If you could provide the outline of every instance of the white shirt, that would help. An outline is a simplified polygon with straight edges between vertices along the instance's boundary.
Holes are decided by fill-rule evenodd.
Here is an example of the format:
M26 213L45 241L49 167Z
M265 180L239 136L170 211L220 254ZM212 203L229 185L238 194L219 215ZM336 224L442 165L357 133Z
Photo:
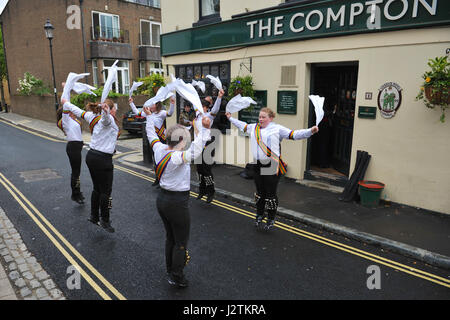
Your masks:
M81 124L79 120L75 120L71 118L68 111L65 112L63 111L61 122L62 122L62 128L66 136L66 140L69 141L83 141L82 136Z
M134 103L131 103L130 106L134 114L138 115L139 116L147 116L147 120L150 116L153 120L154 125L158 130L162 127L167 116L169 116L169 117L173 114L175 106L171 102L169 111L163 110L162 110L157 113L153 113L149 116L146 115L144 111L139 111L136 107ZM165 129L164 129L163 133L165 138Z
M270 148L273 153L280 157L280 144L283 139L299 140L311 137L312 133L311 129L291 130L281 125L271 122L265 128L261 128L261 137L265 145ZM256 123L250 124L230 117L229 121L239 129L250 134L251 142L251 149L254 160L267 161L269 158L263 150L259 146L255 134Z
M75 114L77 117L82 118L89 123L92 135L91 139L90 148L98 151L110 154L114 153L116 148L116 144L119 132L119 129L114 120L114 117L107 112L102 110L102 114L95 114L92 112L87 112L77 107L69 102L66 102L63 107L63 110L68 110Z
M202 130L200 134L196 137L190 146L186 151L173 151L171 158L166 167L160 179L160 184L161 188L171 191L189 191L191 182L190 180L191 174L190 163L201 154L206 143L210 138L210 130ZM148 139L154 151L155 161L157 164L171 151L166 144L161 143L155 131L152 117L147 117L146 128Z
M210 129L216 116L220 109L221 102L221 98L219 96L216 100L214 105L212 109L208 112L203 114L198 111L196 113L196 117L194 120L194 127L198 130L194 130L194 134L197 135L196 131L199 130L199 131L205 129L202 125L202 121L203 117L207 117L211 120L210 125Z

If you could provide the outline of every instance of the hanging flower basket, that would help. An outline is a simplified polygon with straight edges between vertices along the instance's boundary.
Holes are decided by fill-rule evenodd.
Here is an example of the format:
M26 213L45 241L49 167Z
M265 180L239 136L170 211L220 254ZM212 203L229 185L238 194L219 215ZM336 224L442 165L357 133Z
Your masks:
M437 90L435 89L431 86L426 86L425 88L424 86L425 95L426 99L431 103L435 105L446 104L450 104L450 87L447 87L441 90Z

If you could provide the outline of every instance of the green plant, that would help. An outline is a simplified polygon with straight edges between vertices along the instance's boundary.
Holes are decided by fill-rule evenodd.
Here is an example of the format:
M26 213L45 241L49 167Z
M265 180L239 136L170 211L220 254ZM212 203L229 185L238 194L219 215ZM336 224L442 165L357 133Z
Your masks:
M49 86L45 85L43 81L37 78L30 73L26 72L23 79L19 79L19 88L16 90L18 91L20 95L39 95L41 96L47 94L51 94L51 91Z
M92 92L96 94L96 96L85 93L79 94L72 97L71 98L71 103L77 106L82 109L84 109L87 102L93 102L100 101L101 95L102 97L103 87L101 87L97 89L92 91ZM125 96L126 95L116 93L112 91L110 91L108 95L108 98L112 99L116 99L121 96Z
M254 84L253 81L252 76L248 75L249 76L242 77L238 76L232 79L228 90L228 94L229 100L238 94L241 94L241 96L252 97L250 98L254 99L254 87L253 89Z
M428 65L432 70L426 72L421 76L424 80L423 86L421 88L419 93L416 98L416 101L423 100L427 108L433 108L436 106L440 106L442 113L440 119L441 122L445 122L445 111L448 107L450 102L450 63L447 56L443 56L428 60Z
M137 81L142 82L144 83L137 89L137 94L146 95L150 95L148 96L153 97L156 95L157 89L166 85L165 79L162 75L155 73L143 78L138 78Z

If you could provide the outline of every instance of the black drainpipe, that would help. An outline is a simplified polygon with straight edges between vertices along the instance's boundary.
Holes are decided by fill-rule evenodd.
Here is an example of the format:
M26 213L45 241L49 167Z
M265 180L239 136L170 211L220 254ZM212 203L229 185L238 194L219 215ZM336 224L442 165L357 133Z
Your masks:
M81 17L81 30L82 34L83 50L84 68L84 72L87 73L88 73L87 68L86 49L85 37L84 28L84 21L83 10L82 3L83 5L83 0L79 0L80 5ZM88 79L86 76L85 81L87 83L88 83Z

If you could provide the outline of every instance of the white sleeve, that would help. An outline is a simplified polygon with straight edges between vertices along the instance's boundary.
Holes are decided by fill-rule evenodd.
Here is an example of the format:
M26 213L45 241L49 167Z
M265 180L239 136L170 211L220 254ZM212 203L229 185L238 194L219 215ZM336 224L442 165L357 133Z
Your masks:
M141 116L141 112L139 112L134 103L133 101L131 104L130 102L130 106L132 110L135 115ZM144 116L146 115L145 113Z
M216 100L214 105L210 112L211 116L215 117L218 113L220 111L221 101L222 100L219 96Z
M248 124L245 122L239 120L232 117L229 118L229 119L231 123L235 126L240 130L244 132L248 132L247 131Z
M185 163L189 163L193 161L201 155L205 146L207 141L211 138L209 129L203 129L205 130L200 130L199 134L195 138L188 150L182 152L180 151L175 152L172 156L172 160L174 164L179 165Z
M167 115L168 117L172 116L172 115L174 112L175 108L175 104L172 104L171 102L170 107L170 108L168 112L167 111Z
M291 130L283 126L279 125L279 128L280 140L285 139L298 140L305 139L311 137L312 134L311 129L309 129Z
M101 124L102 122L103 126L109 126L111 123L111 119L109 111L106 111L102 110L101 116L102 114L101 120Z
M92 112L87 112L70 103L71 102L66 102L63 106L63 110L72 112L76 117L81 118L82 118L89 123L92 121L95 116L94 115Z

